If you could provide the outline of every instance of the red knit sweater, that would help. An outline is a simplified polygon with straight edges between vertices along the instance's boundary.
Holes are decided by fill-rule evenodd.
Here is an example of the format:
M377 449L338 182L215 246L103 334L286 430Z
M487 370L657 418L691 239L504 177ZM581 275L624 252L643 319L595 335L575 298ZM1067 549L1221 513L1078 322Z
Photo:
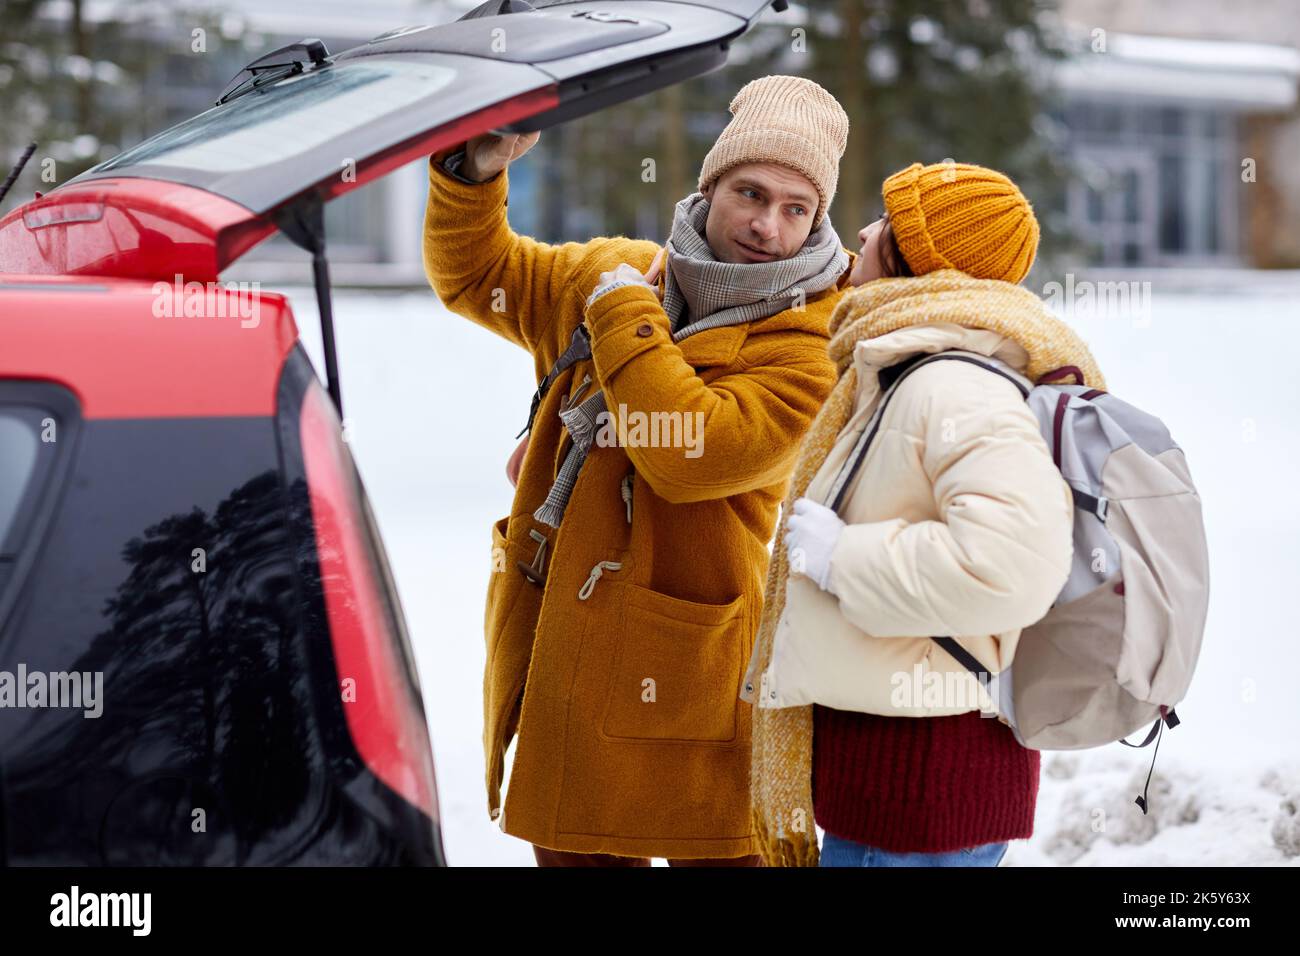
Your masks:
M979 711L929 718L891 717L836 710L814 705L813 788L815 823L837 836L895 852L941 852L1031 836L1039 782L1040 752L1021 747L1011 730L994 717L982 717Z

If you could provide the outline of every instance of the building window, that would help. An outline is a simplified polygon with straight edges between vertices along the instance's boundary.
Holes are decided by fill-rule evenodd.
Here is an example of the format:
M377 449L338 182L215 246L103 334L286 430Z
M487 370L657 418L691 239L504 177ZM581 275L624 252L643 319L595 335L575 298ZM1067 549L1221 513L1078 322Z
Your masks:
M1078 98L1069 103L1065 113L1071 153L1079 175L1068 191L1068 212L1074 233L1084 242L1095 265L1229 265L1238 262L1236 174L1237 139L1236 116L1226 110L1178 104L1124 103Z

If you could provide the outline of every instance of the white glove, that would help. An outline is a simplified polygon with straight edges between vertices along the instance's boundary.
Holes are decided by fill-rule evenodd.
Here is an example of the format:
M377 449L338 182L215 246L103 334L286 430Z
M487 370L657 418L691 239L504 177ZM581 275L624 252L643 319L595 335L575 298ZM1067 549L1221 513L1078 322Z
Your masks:
M586 305L590 306L596 299L614 289L631 284L640 284L652 290L656 288L646 278L643 274L630 264L622 263L613 270L602 272L593 293L588 297Z
M827 590L830 570L830 558L845 524L834 511L807 497L801 497L795 501L792 514L787 523L788 530L784 538L791 572L802 574L814 581L823 590Z

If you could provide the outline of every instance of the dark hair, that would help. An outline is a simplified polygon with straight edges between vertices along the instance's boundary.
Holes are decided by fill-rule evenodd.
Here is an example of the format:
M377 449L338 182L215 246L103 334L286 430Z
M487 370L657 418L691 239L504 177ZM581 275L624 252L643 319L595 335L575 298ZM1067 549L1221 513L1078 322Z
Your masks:
M912 277L914 273L901 251L887 210L881 217L884 223L880 236L878 247L878 262L883 277Z

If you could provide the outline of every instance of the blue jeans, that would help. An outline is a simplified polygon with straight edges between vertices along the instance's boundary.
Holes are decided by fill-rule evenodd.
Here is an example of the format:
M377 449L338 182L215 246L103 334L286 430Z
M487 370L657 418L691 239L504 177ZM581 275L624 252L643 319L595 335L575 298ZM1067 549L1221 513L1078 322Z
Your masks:
M826 831L820 853L820 867L997 867L1008 849L1008 842L989 843L954 851L935 853L910 852L898 853L839 837Z

